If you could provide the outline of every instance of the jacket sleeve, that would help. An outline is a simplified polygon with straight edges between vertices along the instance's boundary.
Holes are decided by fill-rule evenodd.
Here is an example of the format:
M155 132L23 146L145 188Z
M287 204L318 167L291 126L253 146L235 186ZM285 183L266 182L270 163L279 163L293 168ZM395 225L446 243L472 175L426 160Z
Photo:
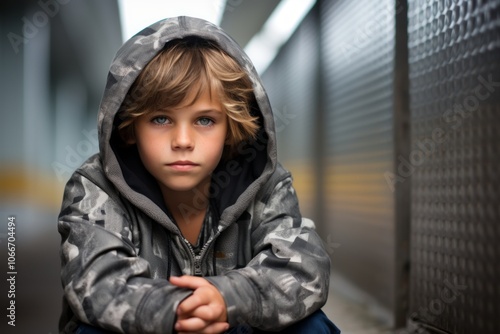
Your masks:
M229 323L233 326L243 323L253 327L265 330L280 330L304 318L323 306L327 300L330 270L330 260L317 233L313 221L301 217L295 191L292 186L292 178L288 175L278 183L266 201L259 217L255 219L252 234L253 257L246 267L228 272L221 276L210 277L209 280L220 290L226 301Z
M191 291L172 286L166 279L151 279L148 261L139 257L132 241L132 233L128 216L120 205L118 196L106 191L81 174L75 173L66 185L61 212L59 216L58 229L61 236L61 256L62 266L61 275L65 298L75 315L80 321L99 327L127 333L160 333L171 332L175 321L175 311L179 302L189 295Z

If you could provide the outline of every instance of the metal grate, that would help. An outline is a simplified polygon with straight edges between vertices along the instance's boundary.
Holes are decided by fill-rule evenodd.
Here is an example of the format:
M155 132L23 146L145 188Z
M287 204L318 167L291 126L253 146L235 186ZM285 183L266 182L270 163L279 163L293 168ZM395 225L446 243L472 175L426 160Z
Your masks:
M499 133L496 128L500 121L500 1L463 0L445 1L409 0L409 53L412 149L404 171L412 180L412 215L410 317L417 322L452 333L500 333L500 328L500 271L498 261L500 254L500 166Z

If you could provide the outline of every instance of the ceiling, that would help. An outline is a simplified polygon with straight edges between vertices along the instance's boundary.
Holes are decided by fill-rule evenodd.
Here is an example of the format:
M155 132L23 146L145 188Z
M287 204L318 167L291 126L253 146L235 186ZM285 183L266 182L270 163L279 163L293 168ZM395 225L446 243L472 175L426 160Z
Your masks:
M244 47L253 36L258 33L268 18L279 3L279 0L227 0L223 15L220 24L221 28L227 32L243 47Z

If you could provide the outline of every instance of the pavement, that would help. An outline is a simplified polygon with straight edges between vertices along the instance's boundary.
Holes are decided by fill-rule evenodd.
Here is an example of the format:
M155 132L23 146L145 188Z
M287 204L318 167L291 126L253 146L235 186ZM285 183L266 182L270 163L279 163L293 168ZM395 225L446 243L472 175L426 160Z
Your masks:
M344 279L333 273L330 284L330 288L328 300L326 304L322 309L325 313L341 330L342 334L388 334L392 333L389 313L376 305L373 300L352 286Z

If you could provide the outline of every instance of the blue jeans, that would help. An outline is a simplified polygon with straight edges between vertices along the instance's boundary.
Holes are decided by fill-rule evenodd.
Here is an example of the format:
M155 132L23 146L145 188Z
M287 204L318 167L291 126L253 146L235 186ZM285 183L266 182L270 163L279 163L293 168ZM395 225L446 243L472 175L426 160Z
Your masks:
M340 331L327 317L322 310L318 310L306 318L279 332L273 332L272 333L285 334L308 334L312 333L317 334L340 334ZM243 325L241 325L227 331L226 334L263 334L271 332L266 332ZM106 334L111 332L99 328L84 324L81 324L76 331L75 334Z
M296 323L281 331L277 332L267 332L249 327L250 326L241 325L231 329L225 333L227 334L263 334L270 333L279 334L312 334L310 333L319 334L340 334L340 330L327 318L323 311L319 310L302 320Z

